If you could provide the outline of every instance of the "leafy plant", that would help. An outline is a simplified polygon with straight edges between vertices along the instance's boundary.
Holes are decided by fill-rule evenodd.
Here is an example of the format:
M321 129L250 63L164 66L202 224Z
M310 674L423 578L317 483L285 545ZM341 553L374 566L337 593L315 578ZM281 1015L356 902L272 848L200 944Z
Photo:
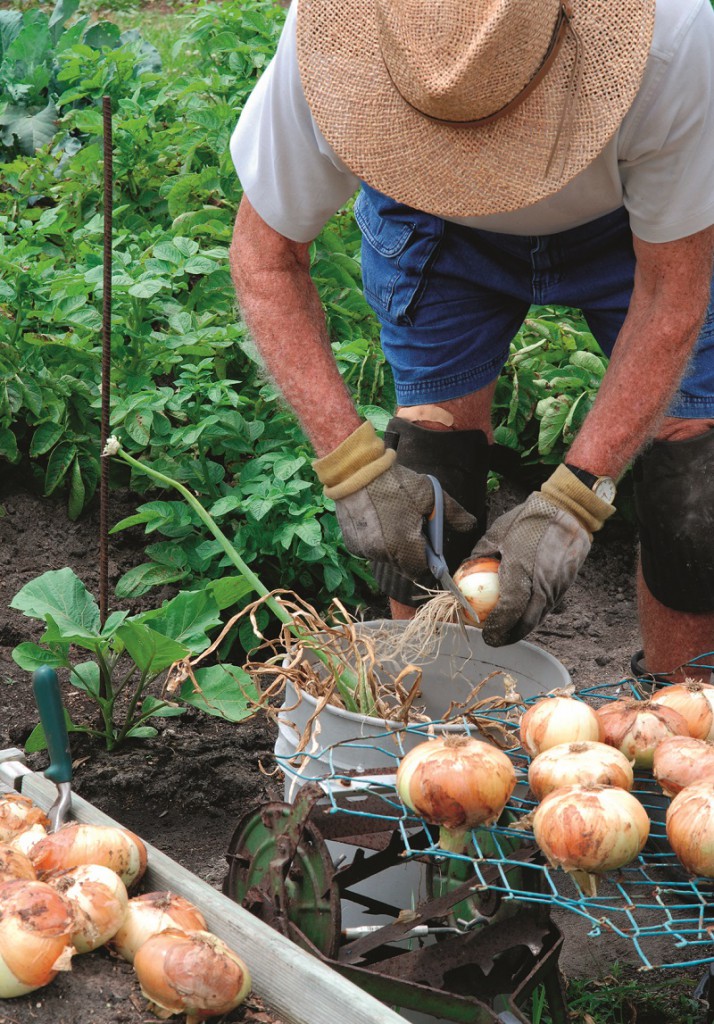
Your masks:
M14 648L13 657L22 670L33 671L43 665L69 670L69 681L97 707L99 714L96 724L68 722L68 730L103 739L108 750L113 750L127 740L156 736L157 730L149 723L155 718L181 715L187 704L237 723L253 713L258 694L248 674L236 666L221 664L196 670L181 686L177 696L163 696L156 686L173 664L205 650L210 646L209 633L221 624L220 610L246 593L248 586L242 578L224 578L219 588L210 586L196 592L182 592L158 608L132 616L123 610L110 615L102 627L98 605L81 580L68 568L47 572L28 583L14 597L10 606L46 624L40 643L25 642ZM27 740L27 751L44 749L44 733L39 725ZM77 660L77 652L91 652L90 660Z

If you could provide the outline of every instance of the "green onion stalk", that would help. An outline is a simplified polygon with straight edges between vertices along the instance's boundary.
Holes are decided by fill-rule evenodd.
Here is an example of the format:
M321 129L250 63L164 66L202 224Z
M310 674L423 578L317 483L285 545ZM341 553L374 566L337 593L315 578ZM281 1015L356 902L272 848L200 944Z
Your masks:
M374 716L377 712L374 700L361 672L357 673L337 656L324 650L311 635L307 635L293 616L271 593L241 557L234 546L220 529L209 513L192 493L181 483L134 458L125 451L117 437L113 436L108 439L103 453L104 457L117 456L133 468L147 475L165 486L177 490L202 521L221 546L231 562L256 593L264 599L266 604L275 615L289 630L293 636L306 646L334 677L338 690L347 710L357 713Z

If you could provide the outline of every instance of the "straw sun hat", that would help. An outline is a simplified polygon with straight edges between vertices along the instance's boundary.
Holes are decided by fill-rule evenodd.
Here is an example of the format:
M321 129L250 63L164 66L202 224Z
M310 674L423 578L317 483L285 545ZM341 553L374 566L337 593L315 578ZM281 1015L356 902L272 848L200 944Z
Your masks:
M477 216L523 208L559 190L601 152L633 101L643 75L653 31L656 0L299 0L297 23L298 56L301 78L313 116L331 147L358 177L396 200L440 216Z

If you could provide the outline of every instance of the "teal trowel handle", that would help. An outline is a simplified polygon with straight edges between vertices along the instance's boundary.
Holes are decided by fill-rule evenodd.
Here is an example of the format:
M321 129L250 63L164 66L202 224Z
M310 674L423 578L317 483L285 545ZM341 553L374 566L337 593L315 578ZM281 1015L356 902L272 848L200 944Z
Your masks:
M70 748L58 678L54 669L44 666L33 673L33 690L46 740L50 757L50 764L44 773L47 778L56 784L70 782L72 778L72 765Z

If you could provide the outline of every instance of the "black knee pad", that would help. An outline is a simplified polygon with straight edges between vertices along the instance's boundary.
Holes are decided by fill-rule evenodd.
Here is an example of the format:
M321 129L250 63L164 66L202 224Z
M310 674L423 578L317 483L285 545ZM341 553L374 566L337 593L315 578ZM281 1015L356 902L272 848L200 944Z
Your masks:
M444 553L452 573L469 554L486 527L486 497L490 447L483 430L442 431L425 428L402 418L394 417L389 421L384 438L386 446L396 450L398 463L417 472L431 474L437 478L446 492L457 501L477 519L477 527L468 534L457 533L445 526ZM438 585L429 572L415 582L402 575L389 563L373 562L371 568L380 589L385 595L407 605L416 606L427 596L422 588L434 588Z
M654 441L636 460L633 467L635 508L640 534L642 573L649 590L661 604L676 611L698 613L714 612L714 429L684 441Z

